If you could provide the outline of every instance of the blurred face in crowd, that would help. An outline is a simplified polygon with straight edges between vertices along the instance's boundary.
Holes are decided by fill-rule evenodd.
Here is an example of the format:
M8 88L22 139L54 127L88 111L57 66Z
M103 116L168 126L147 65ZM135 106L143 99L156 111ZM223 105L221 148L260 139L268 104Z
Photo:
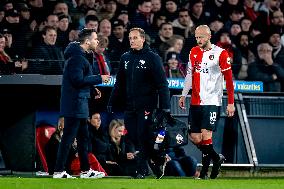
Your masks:
M156 12L158 12L161 8L161 0L151 0L152 6L152 7L151 11L155 13Z
M229 34L227 33L222 33L220 37L220 42L223 43L231 44L231 40Z
M231 5L237 5L239 1L240 0L228 0L228 4Z
M52 29L50 29L46 31L46 34L43 34L43 37L45 44L50 45L55 45L57 37L57 33L56 30Z
M46 24L47 26L51 26L57 28L58 28L58 21L59 23L58 16L56 15L49 15L47 18Z
M117 9L117 5L115 1L112 1L108 2L106 5L105 3L105 8L107 12L111 13L115 13L115 12Z
M99 27L99 32L105 36L107 37L111 35L111 24L109 20L105 19L103 19L100 24Z
M20 14L23 19L29 20L31 15L30 16L30 11L28 10L23 10L19 12L21 13Z
M192 8L192 14L196 16L201 16L201 15L203 12L203 4L200 2L196 3L195 3Z
M243 19L241 22L241 27L242 31L248 32L252 23L253 22L249 19Z
M113 28L113 32L114 36L118 39L122 39L124 36L125 28L122 26L117 26Z
M195 38L199 47L206 50L210 48L211 48L211 41L210 43L211 35L210 28L202 25L198 27L197 27L195 31Z
M140 32L138 30L134 30L129 33L129 37L130 47L135 50L139 50L142 49L145 41L145 37L143 36L141 36Z
M167 8L168 12L173 13L176 11L177 11L177 6L175 2L171 1L167 1L166 4L166 10Z
M241 35L240 40L240 45L244 47L247 47L249 44L249 40L247 35Z
M98 25L99 25L98 21L94 21L90 20L89 22L85 24L85 27L89 29L93 29L97 31L98 29Z
M241 26L238 24L233 24L231 27L230 32L232 36L237 36L242 30L241 31Z
M280 7L280 0L266 0L265 3L267 4L268 8L272 9L273 10L278 10Z
M188 26L190 22L190 17L188 11L182 11L184 12L179 12L179 15L178 20L180 24L184 26Z
M64 18L60 20L58 26L58 28L62 31L66 31L67 30L69 25L69 21L68 18Z
M129 22L129 18L128 14L120 14L118 17L118 19L122 20L126 26Z
M258 55L260 59L264 59L268 56L272 56L272 47L267 43L262 43L258 45L257 49Z
M163 24L162 28L160 30L160 35L165 38L168 39L172 37L173 35L173 26L170 24Z
M239 12L233 11L229 16L232 21L238 22L244 17L244 13L243 12Z
M2 35L4 35L6 42L5 46L9 48L11 47L13 41L13 37L11 33L5 33Z
M277 10L279 11L276 11L272 13L272 17L271 21L273 25L280 26L284 26L284 21L283 12L281 10Z
M94 8L96 4L96 0L84 0L84 4L88 7L90 8Z
M5 10L9 10L14 8L13 5L13 3L6 3L4 7Z
M7 22L14 24L15 23L19 23L20 21L20 20L19 16L9 16L7 17L6 18Z
M176 39L173 48L174 46L175 51L180 53L183 47L184 42L183 41L182 39Z
M280 34L276 33L274 34L272 34L269 38L269 42L273 47L277 47L281 45L281 38Z
M100 129L99 128L101 125L101 117L99 113L94 113L96 114L93 114L90 120L89 120L91 125L95 127L96 129Z
M143 2L143 4L139 5L138 6L138 10L141 12L146 13L150 13L151 12L152 4L151 2Z
M224 24L224 23L218 20L214 20L216 21L211 22L209 26L212 31L216 33L217 32L222 28L223 28Z
M123 5L128 5L129 4L129 0L117 0L117 2Z
M1 54L4 50L6 41L5 38L6 37L1 37L0 40L0 52Z
M33 7L37 7L38 8L43 7L43 0L29 0L29 4Z
M55 14L60 13L64 13L64 15L68 15L68 7L66 3L60 3L56 4L56 5L54 9L54 12Z
M166 16L159 16L156 21L156 26L159 27L161 26L161 24L166 22Z
M0 22L2 22L2 21L5 16L5 12L4 11L0 11Z
M172 58L168 60L168 64L170 69L172 70L176 70L178 66L178 60L174 58Z

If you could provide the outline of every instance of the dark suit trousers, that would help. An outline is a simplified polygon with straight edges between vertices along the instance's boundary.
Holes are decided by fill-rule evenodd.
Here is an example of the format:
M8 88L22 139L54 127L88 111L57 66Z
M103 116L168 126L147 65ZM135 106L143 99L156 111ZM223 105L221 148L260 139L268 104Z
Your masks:
M77 143L78 151L80 162L81 171L88 171L90 168L88 160L88 130L87 119L85 118L77 118L65 117L64 120L64 124L63 135L60 143L59 146L56 163L55 172L61 172L67 169L65 169L65 165L67 160L71 145L76 137Z

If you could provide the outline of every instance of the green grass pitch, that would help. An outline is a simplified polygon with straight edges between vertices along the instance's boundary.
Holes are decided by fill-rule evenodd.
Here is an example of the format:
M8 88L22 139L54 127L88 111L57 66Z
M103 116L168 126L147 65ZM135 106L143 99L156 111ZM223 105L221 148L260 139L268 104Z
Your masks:
M221 178L213 180L198 180L190 178L185 179L183 178L165 178L158 180L151 178L144 179L140 180L136 179L120 178L113 178L91 179L61 179L43 178L39 177L35 178L4 177L3 177L0 177L0 189L161 189L228 189L279 189L284 188L284 178Z

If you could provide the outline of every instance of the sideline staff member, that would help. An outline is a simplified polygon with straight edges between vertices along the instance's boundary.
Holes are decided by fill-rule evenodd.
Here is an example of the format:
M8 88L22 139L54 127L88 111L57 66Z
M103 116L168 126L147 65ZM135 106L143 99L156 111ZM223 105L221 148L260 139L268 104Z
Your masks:
M150 128L151 122L152 111L157 108L158 100L159 98L159 108L169 112L170 110L170 95L167 80L161 59L157 54L153 52L145 42L145 33L143 29L139 28L132 28L129 34L129 38L131 50L121 56L119 70L116 78L116 82L110 98L109 106L116 102L121 100L119 96L125 98L125 125L128 132L127 135L134 144L137 151L141 151L137 155L137 160L136 175L133 177L142 178L148 173L147 162L151 154L153 147L151 144L152 137L152 132ZM159 177L162 175L155 174Z

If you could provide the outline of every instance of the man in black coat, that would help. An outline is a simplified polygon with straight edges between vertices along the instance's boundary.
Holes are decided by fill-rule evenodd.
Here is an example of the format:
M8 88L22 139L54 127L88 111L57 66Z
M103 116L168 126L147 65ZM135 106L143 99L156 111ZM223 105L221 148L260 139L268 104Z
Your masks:
M107 83L109 80L110 75L93 75L91 65L87 58L87 54L91 50L95 50L98 45L97 33L91 29L83 29L79 34L79 43L75 42L69 44L64 52L65 60L66 60L63 74L61 92L60 114L64 117L64 126L63 135L59 146L55 169L53 178L73 178L65 171L65 164L70 147L76 136L78 146L78 150L80 161L81 171L80 178L98 178L97 173L91 169L88 160L88 130L87 119L89 115L88 101L90 97L90 88L94 85L98 84L102 82Z
M131 50L122 55L120 62L119 69L117 74L116 81L109 103L109 107L120 101L122 97L124 99L125 115L125 125L128 132L127 135L134 145L136 150L140 151L136 170L136 175L133 177L140 178L144 178L148 171L147 166L147 160L149 160L153 147L151 144L151 139L152 135L150 127L151 123L153 110L157 108L158 100L159 98L159 108L169 112L170 110L170 95L167 81L161 58L150 49L145 43L145 33L143 29L139 28L132 28L129 34L129 38Z

